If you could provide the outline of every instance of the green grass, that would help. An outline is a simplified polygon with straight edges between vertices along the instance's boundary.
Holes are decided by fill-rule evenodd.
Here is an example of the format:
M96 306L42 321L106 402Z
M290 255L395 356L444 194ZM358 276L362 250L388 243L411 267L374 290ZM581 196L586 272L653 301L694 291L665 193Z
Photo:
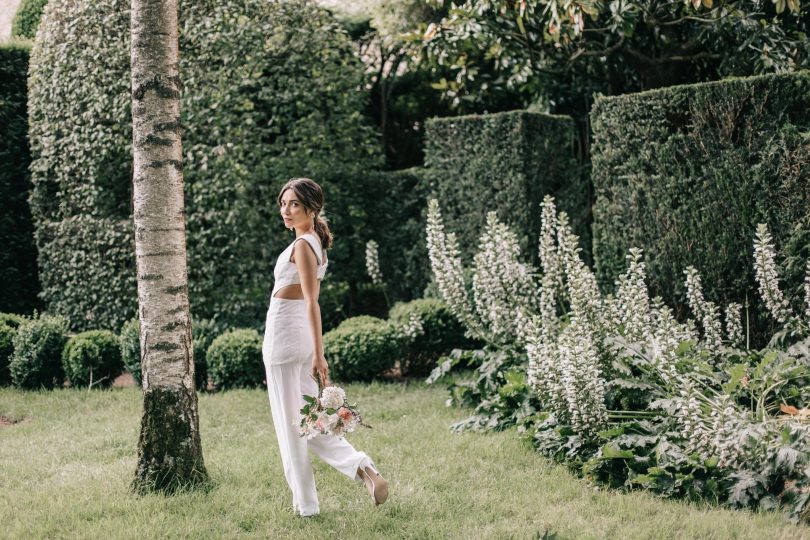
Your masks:
M132 388L98 391L68 390L34 392L0 389L0 415L23 421L0 429L0 536L12 538L52 537L129 538L179 537L200 538L317 538L327 534L339 538L537 538L548 532L559 538L810 538L810 528L790 525L782 513L755 514L658 499L643 493L620 494L596 489L538 455L513 432L452 435L446 427L465 412L444 407L444 389L411 384L348 385L348 398L359 403L373 429L350 434L352 444L369 453L392 484L389 503L375 509L364 489L317 460L315 465L322 515L307 519L296 517L291 510L291 498L283 476L266 393L258 389L200 396L201 433L207 469L212 479L212 488L171 496L136 496L127 491L134 474L141 403L140 390Z

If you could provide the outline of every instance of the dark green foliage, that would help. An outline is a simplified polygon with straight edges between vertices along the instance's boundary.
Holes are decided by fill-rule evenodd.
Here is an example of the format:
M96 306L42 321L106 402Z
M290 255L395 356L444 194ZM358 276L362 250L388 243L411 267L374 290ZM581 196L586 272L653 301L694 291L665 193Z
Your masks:
M29 173L30 155L28 142L27 97L26 86L30 45L23 43L0 44L0 238L3 248L0 253L0 310L28 314L38 307L37 294L39 290L32 218L27 198L31 183Z
M340 381L370 380L379 377L384 373L394 367L396 360L402 356L402 339L393 325L384 320L368 316L360 316L347 319L336 328L323 336L324 351L330 370L330 377Z
M180 3L180 53L184 87L182 113L190 301L194 320L211 320L217 330L261 324L271 288L273 259L293 239L281 223L275 201L278 189L290 176L310 176L324 186L327 216L332 220L337 241L331 253L330 278L355 284L363 278L353 259L363 248L352 245L350 197L368 209L373 193L359 193L355 181L382 164L376 135L361 116L365 104L363 68L348 37L332 17L310 1L270 2L259 0L203 1ZM131 146L129 52L129 2L122 0L57 3L46 9L31 65L30 104L33 193L31 197L41 264L44 298L51 310L68 316L73 329L99 328L116 329L135 311L135 274L131 219ZM95 259L97 253L111 253L104 260Z
M125 368L133 377L138 386L142 385L141 359L140 342L140 328L139 319L136 317L125 322L120 331L119 338L121 358Z
M103 330L96 330L83 332L70 338L62 351L62 365L65 373L71 385L84 387L89 385L106 387L111 386L113 381L122 371L121 346L118 339L112 332Z
M403 327L407 327L413 318L418 320L421 329L405 339L406 357L401 359L401 371L404 376L426 376L435 366L438 358L456 348L467 348L473 345L472 341L464 337L464 327L441 300L430 298L423 298L404 303L397 303L389 312L389 321L402 331Z
M408 300L421 295L429 279L429 263L425 244L426 186L424 169L414 168L408 170L387 172L367 171L342 186L331 186L327 195L327 207L339 209L329 214L330 224L335 235L335 248L329 252L330 266L321 290L321 306L325 329L332 328L343 319L354 314L371 314L384 317L388 308L381 287L370 285L365 262L365 245L371 239L379 244L379 260L388 299ZM335 297L339 292L344 298Z
M237 329L226 332L214 339L207 351L206 356L209 377L216 388L220 390L242 387L255 387L260 385L265 375L262 357L262 340L257 331L250 329Z
M10 372L13 385L23 389L53 388L62 384L64 377L61 361L61 354L67 340L67 322L63 317L44 314L37 318L27 320L20 325L13 339L13 352L10 363Z
M379 246L379 263L388 296L392 299L409 300L421 296L430 279L430 264L426 248L425 231L428 184L428 171L421 167L398 171L382 172L369 178L366 189L368 193L381 194L368 211L367 223L369 228L364 241L375 240ZM365 257L359 257L363 262Z
M522 251L527 260L537 263L537 241L540 229L540 204L547 193L555 196L557 207L569 213L576 232L583 238L583 247L589 246L587 192L581 171L574 156L574 127L571 118L521 111L482 115L474 115L430 120L427 124L425 165L429 170L430 195L439 199L447 229L456 232L463 255L470 260L477 247L480 233L484 228L487 212L496 211L499 219L521 233L518 237Z
M43 11L49 0L21 0L16 13L12 21L12 25L11 32L12 36L31 39L35 37Z
M767 76L671 88L633 95L597 100L592 117L594 136L592 174L596 196L594 211L594 255L599 284L608 288L626 267L625 256L630 246L644 248L651 294L662 296L669 305L685 309L684 268L695 265L707 286L705 292L708 299L722 304L756 299L751 247L757 222L768 224L776 242L781 262L794 261L780 268L790 297L800 300L799 289L804 270L802 262L810 257L810 156L810 74ZM763 309L752 309L752 313L765 313ZM754 320L760 331L764 325Z

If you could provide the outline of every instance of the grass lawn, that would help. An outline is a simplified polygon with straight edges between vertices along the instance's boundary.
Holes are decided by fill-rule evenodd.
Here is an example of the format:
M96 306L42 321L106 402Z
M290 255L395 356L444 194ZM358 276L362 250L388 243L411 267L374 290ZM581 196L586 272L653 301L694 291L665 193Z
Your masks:
M202 447L212 485L210 489L172 496L134 496L127 490L135 468L141 397L139 389L127 388L93 392L65 389L49 392L26 392L0 388L0 415L20 422L0 427L0 537L180 538L322 538L325 534L335 538L539 538L545 533L554 538L810 538L810 527L792 526L781 513L754 514L657 499L642 493L620 494L597 490L537 454L513 432L451 435L446 426L463 416L463 410L444 408L444 389L416 384L348 385L349 399L357 402L374 428L349 435L352 444L370 454L391 484L391 499L375 510L365 490L321 462L315 463L322 515L304 520L291 513L291 498L283 476L266 393L262 389L200 395Z

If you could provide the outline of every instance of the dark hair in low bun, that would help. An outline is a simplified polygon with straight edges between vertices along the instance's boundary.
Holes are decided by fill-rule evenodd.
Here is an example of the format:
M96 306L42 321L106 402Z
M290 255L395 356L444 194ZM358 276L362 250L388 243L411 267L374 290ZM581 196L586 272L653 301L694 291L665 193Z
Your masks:
M281 199L283 195L288 189L292 189L299 200L306 210L315 213L315 221L314 228L324 250L331 248L333 242L333 238L327 222L326 218L320 215L324 205L324 198L322 188L315 182L308 178L299 177L289 179L282 188L277 198L278 205L281 206Z

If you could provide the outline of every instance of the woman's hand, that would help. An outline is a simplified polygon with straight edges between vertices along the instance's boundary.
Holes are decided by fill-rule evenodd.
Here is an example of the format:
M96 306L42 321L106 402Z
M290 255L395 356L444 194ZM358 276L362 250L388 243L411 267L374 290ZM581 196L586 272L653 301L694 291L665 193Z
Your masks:
M311 372L313 377L316 381L320 381L320 385L324 387L328 385L328 366L324 356L320 355L320 356L317 355L313 357Z

